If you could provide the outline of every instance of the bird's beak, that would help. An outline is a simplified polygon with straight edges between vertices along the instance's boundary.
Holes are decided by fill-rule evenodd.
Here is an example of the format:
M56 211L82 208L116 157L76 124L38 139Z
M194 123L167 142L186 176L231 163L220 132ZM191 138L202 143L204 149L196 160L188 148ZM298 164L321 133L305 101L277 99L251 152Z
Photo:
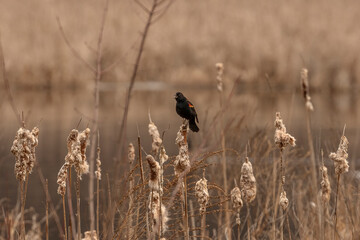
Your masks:
M174 99L178 98L176 97L178 96L174 95Z

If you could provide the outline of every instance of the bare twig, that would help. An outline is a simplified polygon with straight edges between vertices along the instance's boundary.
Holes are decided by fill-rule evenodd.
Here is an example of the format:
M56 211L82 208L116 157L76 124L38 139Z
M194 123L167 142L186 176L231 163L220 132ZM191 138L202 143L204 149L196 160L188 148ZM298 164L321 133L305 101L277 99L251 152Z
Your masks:
M2 72L3 76L4 86L6 90L8 97L9 102L14 113L16 117L19 124L20 125L21 125L21 121L20 116L18 111L13 97L11 91L9 81L6 74L5 58L4 55L1 40L1 34L0 37L0 46L1 64Z
M62 26L61 22L59 17L57 16L56 18L60 32L65 42L71 51L74 56L83 63L86 67L90 69L92 73L96 74L96 69L92 66L82 57L81 56L77 50L70 44L70 42L67 37Z

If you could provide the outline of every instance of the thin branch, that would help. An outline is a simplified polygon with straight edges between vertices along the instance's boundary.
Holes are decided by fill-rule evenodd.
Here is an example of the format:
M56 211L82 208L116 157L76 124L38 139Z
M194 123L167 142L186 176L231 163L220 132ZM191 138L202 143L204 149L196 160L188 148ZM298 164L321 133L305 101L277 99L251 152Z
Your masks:
M21 125L21 122L20 115L16 107L16 105L10 89L10 86L9 81L6 74L5 58L4 55L1 40L1 34L0 37L0 49L1 61L1 65L3 76L4 85L6 90L11 107L16 117L19 124Z
M142 10L143 10L148 14L150 14L150 10L138 0L134 0L135 3L139 5Z
M154 12L155 12L158 5L158 0L153 0L152 8L151 9L148 15L148 17L143 33L135 63L130 80L130 84L126 93L125 106L119 134L118 143L119 144L118 159L119 159L124 149L123 148L123 144L126 140L126 136L125 132L127 123L127 118L129 110L131 95L136 78L141 59L145 44L152 21L154 16Z
M83 64L91 70L91 72L95 74L96 73L96 69L89 64L85 59L81 57L79 53L74 48L70 43L66 36L63 28L59 17L57 15L56 19L58 24L59 29L64 40L67 45L75 57L80 60Z

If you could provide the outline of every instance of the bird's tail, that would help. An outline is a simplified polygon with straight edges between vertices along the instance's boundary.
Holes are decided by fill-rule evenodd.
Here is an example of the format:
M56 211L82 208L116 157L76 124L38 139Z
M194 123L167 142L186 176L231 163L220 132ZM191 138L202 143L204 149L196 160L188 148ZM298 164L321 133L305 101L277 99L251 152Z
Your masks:
M189 128L194 132L198 132L199 130L199 129L195 122L195 118L194 118L190 120L189 121Z

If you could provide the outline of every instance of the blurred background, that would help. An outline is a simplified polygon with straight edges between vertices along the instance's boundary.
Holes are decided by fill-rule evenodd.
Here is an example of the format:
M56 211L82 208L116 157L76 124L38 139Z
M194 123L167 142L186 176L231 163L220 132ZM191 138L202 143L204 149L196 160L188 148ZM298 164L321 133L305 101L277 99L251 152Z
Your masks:
M226 114L227 119L242 119L243 144L257 130L265 130L272 134L276 110L281 112L289 132L297 138L297 144L300 149L307 148L305 113L304 103L300 89L300 71L303 66L309 69L311 95L315 110L312 116L316 152L323 146L336 150L337 144L326 145L329 138L338 139L345 123L350 144L350 158L354 167L359 151L355 148L359 142L359 102L358 91L360 72L360 30L358 26L360 2L355 0L338 1L334 0L305 1L301 0L248 1L230 0L186 0L174 2L163 16L151 26L138 73L130 106L127 131L128 141L136 142L138 126L145 149L150 149L151 139L147 132L149 109L153 120L161 131L168 129L165 134L165 147L170 155L175 155L177 150L174 141L181 120L175 113L174 93L181 90L194 104L198 113L202 132L190 135L190 141L195 149L207 130L208 122L219 109L219 98L216 88L216 62L223 62L225 67L224 80L225 95L229 94L237 78L239 81ZM52 199L60 199L56 193L56 176L67 152L66 139L70 131L81 121L79 129L90 126L94 107L94 76L83 63L74 57L61 35L56 19L59 18L69 42L89 64L96 64L96 48L104 1L86 0L71 1L37 0L20 1L0 0L0 32L8 77L17 108L25 114L28 128L39 125L40 133L37 158L49 182ZM114 66L105 73L100 84L100 120L99 124L104 172L110 172L116 151L116 146L124 105L125 93L128 86L146 17L137 4L130 0L110 2L103 39L103 67ZM10 148L19 125L8 101L3 81L0 82L0 198L17 199L17 183L13 172L14 162ZM44 212L45 196L35 172L30 179L27 206L33 206L40 212Z

